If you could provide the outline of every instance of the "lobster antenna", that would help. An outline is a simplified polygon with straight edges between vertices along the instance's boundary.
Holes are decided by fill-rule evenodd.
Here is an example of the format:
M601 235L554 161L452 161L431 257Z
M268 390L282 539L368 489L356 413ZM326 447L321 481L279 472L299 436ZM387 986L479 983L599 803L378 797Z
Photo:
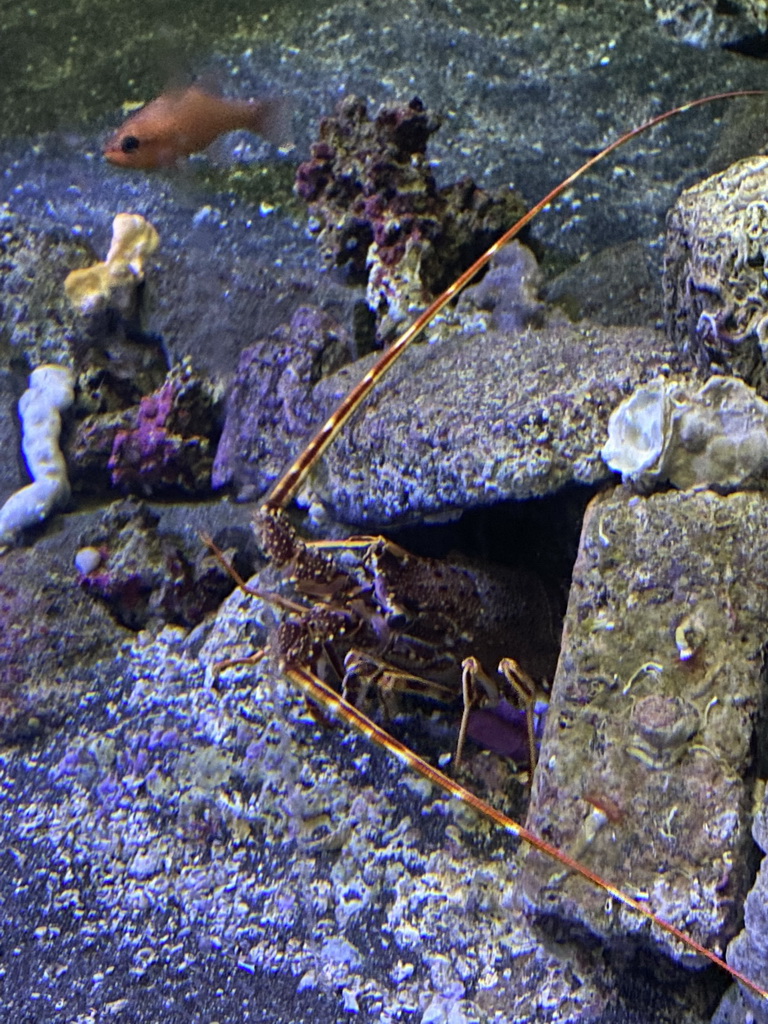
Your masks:
M382 729L328 685L308 670L296 666L284 665L283 671L309 698L344 721L356 730L448 794L471 806L477 812L547 856L563 865L567 871L577 874L636 912L723 970L758 996L768 1001L768 992L712 951L665 919L658 916L643 903L627 894L589 868L527 829L447 776Z
M585 173L606 157L640 134L675 116L717 100L766 94L764 90L735 90L711 95L691 101L654 117L615 140L587 161L540 200L494 243L436 299L417 318L380 358L343 400L274 487L265 500L266 506L285 507L295 495L316 462L320 458L361 403L408 347L423 331L446 305L466 287L481 269L549 204L557 198Z

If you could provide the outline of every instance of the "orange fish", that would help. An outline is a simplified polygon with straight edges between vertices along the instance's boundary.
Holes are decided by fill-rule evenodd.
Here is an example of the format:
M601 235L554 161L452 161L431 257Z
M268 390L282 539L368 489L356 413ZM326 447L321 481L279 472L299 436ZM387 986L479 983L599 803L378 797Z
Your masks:
M277 145L286 144L290 137L290 107L282 97L259 100L238 100L225 98L206 91L195 85L171 91L150 102L129 117L107 142L102 153L111 163L128 168L147 169L172 166L181 159L206 148L223 133L244 129L258 134Z

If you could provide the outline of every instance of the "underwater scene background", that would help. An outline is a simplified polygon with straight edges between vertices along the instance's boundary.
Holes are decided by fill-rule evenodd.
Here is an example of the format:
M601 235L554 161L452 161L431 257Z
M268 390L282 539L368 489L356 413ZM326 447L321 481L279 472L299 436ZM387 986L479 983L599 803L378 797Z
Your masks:
M655 910L765 988L764 771L768 379L765 346L766 98L724 100L678 115L629 144L556 198L382 380L310 477L290 511L298 536L320 541L384 534L392 542L333 548L321 579L302 540L281 566L252 528L254 510L340 400L417 314L529 207L613 139L663 111L711 93L766 88L768 11L762 2L426 0L272 4L262 2L0 4L0 504L0 723L0 1008L18 1024L282 1022L731 1022L768 1018L764 1005L678 942L462 806L306 700L278 669L295 655L280 617L303 624L307 663L410 748ZM450 768L462 714L461 663L471 654L486 667L460 768ZM507 656L537 685L535 730L494 669ZM207 536L262 597L241 591L201 536ZM139 166L135 152L165 154Z

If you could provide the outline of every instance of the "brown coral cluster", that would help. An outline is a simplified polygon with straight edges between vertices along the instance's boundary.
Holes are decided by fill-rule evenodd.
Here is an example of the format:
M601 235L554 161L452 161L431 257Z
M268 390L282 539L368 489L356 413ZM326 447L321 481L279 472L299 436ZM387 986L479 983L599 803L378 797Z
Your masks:
M352 281L367 281L367 300L386 330L425 305L524 212L521 198L506 188L496 193L485 192L468 179L439 188L426 157L427 142L441 122L417 97L401 107L384 107L370 120L365 102L353 96L342 101L335 116L323 119L310 159L298 168L295 190L309 203L322 247L337 266L347 267Z

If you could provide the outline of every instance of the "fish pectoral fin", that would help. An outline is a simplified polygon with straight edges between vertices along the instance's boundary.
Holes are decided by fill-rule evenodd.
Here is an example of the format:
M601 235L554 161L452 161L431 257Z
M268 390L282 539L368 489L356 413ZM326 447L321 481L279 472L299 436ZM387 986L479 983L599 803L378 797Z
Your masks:
M293 103L286 97L272 97L254 103L255 110L253 130L275 146L289 149L294 147L292 127Z

